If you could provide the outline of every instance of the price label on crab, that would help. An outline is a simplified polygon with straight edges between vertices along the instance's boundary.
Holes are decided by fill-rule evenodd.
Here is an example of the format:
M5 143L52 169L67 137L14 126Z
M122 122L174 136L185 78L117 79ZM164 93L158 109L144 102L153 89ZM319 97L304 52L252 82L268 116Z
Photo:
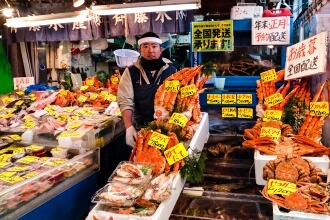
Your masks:
M180 91L180 84L179 80L166 80L165 83L165 92L176 92Z
M104 99L110 101L110 102L115 101L117 100L117 96L116 96L112 94L109 94L105 96Z
M264 115L263 117L263 121L280 121L282 116L282 111L278 110L266 110Z
M150 145L162 150L166 147L170 138L169 137L158 132L153 132L148 142L148 145Z
M118 84L119 82L119 78L116 76L111 76L110 80L111 84Z
M73 107L66 107L65 106L64 111L70 113L74 111L76 109Z
M271 107L276 105L282 102L283 101L283 97L280 93L276 93L272 95L265 98L265 101L268 105L268 107Z
M85 81L86 85L89 86L93 86L94 84L94 79L92 78L87 78Z
M93 93L91 93L89 97L91 101L92 99L92 101L96 99L97 99L98 95L99 94Z
M271 180L268 180L267 189L267 193L270 194L274 194L289 195L294 192L296 192L297 188L295 183L293 183L285 181L273 179L269 179Z
M236 104L237 100L236 99L236 94L222 94L222 104Z
M180 89L181 93L181 98L182 98L194 95L196 94L196 88L194 84L193 85L189 85L185 86Z
M207 99L207 104L221 104L221 94L207 94L206 101Z
M173 113L169 120L169 123L176 124L182 127L185 127L188 121L188 119L185 115L178 113Z
M236 107L223 107L222 110L222 118L232 118L237 117L237 114Z
M188 156L188 153L183 143L180 143L165 151L164 152L165 157L169 165L171 165L178 161L179 161Z
M261 78L262 82L267 82L272 81L277 79L277 75L275 69L273 69L260 73Z
M269 127L262 127L261 130L260 137L269 137L275 140L279 140L278 139L281 135L281 130L277 128Z
M251 108L238 108L238 118L242 118L251 119L253 118L253 109Z
M22 127L26 129L30 129L36 127L37 125L37 123L33 121L28 121L24 123Z
M16 94L20 96L24 95L25 93L22 91L17 91Z
M86 96L80 95L78 99L79 102L86 102L87 98Z
M237 104L244 104L242 105L252 104L252 94L237 94Z
M311 102L310 105L310 114L313 116L325 116L325 117L329 115L329 102Z
M82 91L84 91L88 89L88 86L81 86L80 89Z
M67 96L68 92L68 90L60 90L60 96L64 96L63 97Z
M15 105L19 106L23 104L25 102L22 100L20 100L16 102L15 101Z

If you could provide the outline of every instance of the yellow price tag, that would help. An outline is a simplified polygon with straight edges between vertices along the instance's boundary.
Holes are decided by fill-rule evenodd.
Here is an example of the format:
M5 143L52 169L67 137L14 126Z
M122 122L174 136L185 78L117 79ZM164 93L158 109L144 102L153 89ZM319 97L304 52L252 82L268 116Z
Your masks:
M13 154L3 154L1 155L0 156L0 162L9 162L10 160L13 156Z
M176 92L180 91L180 84L179 80L166 80L165 83L165 92Z
M18 163L29 164L34 162L38 160L38 157L34 156L26 156L16 161Z
M80 89L82 91L84 91L88 89L88 86L81 86Z
M116 96L112 94L107 94L109 95L104 96L104 99L110 101L110 102L118 100L117 99L117 97Z
M166 147L170 138L167 136L157 132L153 132L151 136L149 142L148 140L148 145L150 145L162 150Z
M92 101L97 99L98 98L98 94L94 93L91 93L89 97L91 99L89 100L93 100Z
M23 118L25 122L31 122L35 120L32 116L28 115L27 115Z
M0 111L3 111L7 109L3 106L0 106Z
M260 73L261 78L262 82L268 82L274 80L278 79L277 78L276 72L275 69L273 69Z
M279 110L266 110L264 115L263 117L263 121L280 121L282 117L282 114L283 112Z
M237 94L237 104L252 104L252 94Z
M64 159L60 158L59 158L52 160L49 164L52 166L57 166L62 164L68 161L69 160L62 158Z
M100 148L104 146L104 138L102 137L98 138L97 138L95 142L95 146Z
M10 177L16 174L16 172L5 171L0 173L0 178L3 178Z
M14 108L9 108L11 109L7 109L7 113L10 114L16 111L18 109Z
M253 109L251 108L238 108L238 118L242 118L251 119L253 118Z
M12 163L8 162L0 162L0 168L4 168L10 165Z
M68 119L68 122L75 121L79 119L79 117L75 115L72 116L71 115Z
M16 166L9 168L5 171L14 172L20 172L25 171L31 168L30 166Z
M24 100L20 100L14 103L16 104L14 105L18 106L22 105L24 102Z
M274 194L289 195L292 193L297 191L297 187L295 183L293 183L285 181L273 179L269 179L271 180L268 180L267 189L267 193L270 194Z
M260 137L269 137L275 140L279 140L278 139L281 135L281 130L277 128L269 127L262 127L261 130Z
M57 138L57 139L63 137L75 137L79 138L83 136L85 133L82 131L65 131L61 133Z
M45 110L48 112L52 112L55 111L55 106L51 105L47 105L44 109Z
M109 94L107 91L101 91L100 96L104 98L106 96Z
M180 89L181 94L181 98L191 96L196 94L196 88L194 84L193 85L189 85L185 86Z
M8 119L12 117L13 116L15 115L13 114L2 114L1 113L0 118Z
M36 127L37 125L37 123L33 121L28 121L24 123L22 127L26 129L30 129Z
M117 109L116 113L115 111L115 116L121 116L121 112L120 109Z
M16 147L14 148L12 154L13 152L13 155L24 153L25 153L25 149L22 147Z
M237 114L236 107L223 107L222 110L222 118L233 118L237 117Z
M329 115L329 103L327 102L311 102L310 105L310 115L315 116L325 116L325 117Z
M37 171L33 171L31 172L30 172L22 176L23 178L27 179L31 178L40 174L41 173Z
M86 102L87 98L86 96L80 95L78 99L79 102Z
M280 93L276 93L272 95L265 98L265 101L268 105L268 107L271 107L276 105L282 102L283 101L283 97Z
M64 111L70 113L74 111L76 109L73 107L66 107L65 106Z
M60 96L66 97L68 93L68 90L60 90L60 94L59 92Z
M236 94L222 94L222 104L236 104Z
M62 121L63 122L67 121L68 116L65 114L59 114L56 119L58 121Z
M74 122L68 126L67 130L70 131L70 130L74 130L78 128L82 125L82 122L81 121L77 121L75 122Z
M16 141L21 141L21 136L17 135L13 134L15 135L9 135L9 137Z
M165 157L169 165L171 165L178 161L179 161L184 158L188 156L188 153L183 144L184 143L180 143L165 151L164 152Z
M119 83L119 79L116 75L115 77L111 76L110 79L111 84L118 84Z
M30 151L28 150L33 151L38 151L44 149L44 147L43 146L32 144L34 145L30 145L26 147L26 150Z
M221 94L207 94L206 100L207 98L207 104L221 104Z
M58 113L55 111L48 111L46 115L50 116L54 116Z
M87 86L93 86L94 84L94 79L92 78L87 78L85 81Z
M25 93L22 91L17 91L16 94L20 96L24 95Z
M0 179L10 184L15 184L24 180L24 178L17 176L13 176L9 177L0 177Z
M182 127L185 127L188 121L188 119L185 115L178 113L173 113L169 120L169 123L176 124Z

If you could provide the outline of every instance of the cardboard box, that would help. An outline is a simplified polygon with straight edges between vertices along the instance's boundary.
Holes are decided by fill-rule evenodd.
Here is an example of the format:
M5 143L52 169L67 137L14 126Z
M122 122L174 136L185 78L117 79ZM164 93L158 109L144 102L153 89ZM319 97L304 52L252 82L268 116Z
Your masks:
M256 183L259 185L264 185L267 183L266 182L262 177L263 171L263 167L271 160L273 160L277 158L277 156L269 155L263 155L259 153L261 152L257 150L256 149L254 153L255 171L255 175ZM321 169L324 175L328 175L327 174L329 167L329 157L325 155L318 157L301 157L304 158L309 159L314 162L315 166Z

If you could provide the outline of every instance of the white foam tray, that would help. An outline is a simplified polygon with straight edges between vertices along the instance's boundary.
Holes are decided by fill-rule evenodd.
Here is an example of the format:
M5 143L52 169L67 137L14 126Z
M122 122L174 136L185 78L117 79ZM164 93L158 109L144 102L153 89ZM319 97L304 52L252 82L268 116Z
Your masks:
M171 197L160 204L158 208L155 213L151 216L146 216L126 215L113 213L104 211L105 206L99 203L95 205L93 209L89 213L86 220L94 220L93 216L100 220L106 220L110 219L117 220L168 220L176 203L178 198L181 193L185 183L185 179L182 178L180 174L179 174L174 178L172 186ZM207 141L209 136L209 120L208 113L202 112L202 118L198 128L192 139L189 144L188 152L190 153L197 148L200 152L203 149L204 145Z
M263 167L271 160L273 160L277 158L277 156L269 155L263 155L259 153L261 152L257 150L256 149L254 153L255 171L255 175L256 183L259 185L264 185L267 183L266 182L262 177L263 171ZM310 157L304 156L301 158L305 158L309 159L314 162L315 166L321 169L324 175L327 175L329 167L329 157L326 155L322 155L324 156L316 157Z
M273 203L273 220L330 220L330 216L329 215L317 214L303 212L293 211L286 213L280 211L278 205L274 205Z

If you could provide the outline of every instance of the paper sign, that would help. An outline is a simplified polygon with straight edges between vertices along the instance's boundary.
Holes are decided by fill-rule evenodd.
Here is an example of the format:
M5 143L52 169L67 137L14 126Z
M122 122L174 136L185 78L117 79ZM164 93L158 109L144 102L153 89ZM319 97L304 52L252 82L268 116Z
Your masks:
M85 80L85 84L88 86L93 86L94 84L94 79L92 78L88 78Z
M64 131L56 138L58 139L62 137L74 137L78 138L82 137L85 133L82 131Z
M120 78L116 77L111 76L110 80L111 84L118 84L119 83L119 79Z
M289 195L292 193L297 191L297 188L295 183L293 183L285 181L280 180L270 179L269 181L268 179L267 189L267 193L270 194L274 194Z
M28 129L35 128L33 127L37 126L37 123L33 121L28 121L23 124L23 128Z
M188 118L184 115L179 113L173 113L169 120L169 123L176 124L182 127L185 127L187 122L188 122Z
M150 145L162 150L166 147L170 138L167 136L157 132L153 132L151 136L149 142L148 140L148 145Z
M15 105L19 106L23 104L24 102L24 100L20 100L16 102L15 101Z
M222 110L222 118L232 118L237 116L236 107L223 107Z
M60 96L66 97L68 93L68 90L60 90Z
M289 15L284 17L270 17L256 18L252 18L252 24L251 31L252 35L251 37L252 41L252 45L289 45L290 43L290 19Z
M176 92L180 91L180 84L179 80L166 80L165 83L165 92Z
M272 95L265 98L265 101L268 105L268 107L271 107L276 105L282 102L283 101L283 97L280 93L276 93Z
M89 89L88 88L88 86L81 86L80 89L82 91Z
M262 82L267 82L272 81L277 79L277 75L275 69L273 69L260 73L261 78Z
M206 101L207 99L207 104L221 104L221 94L207 94Z
M237 94L237 104L252 104L252 94Z
M165 151L164 152L165 157L169 165L171 165L178 161L179 161L184 158L188 156L188 153L183 144L184 143L180 143Z
M269 127L263 127L261 128L260 137L269 137L275 140L279 140L278 139L281 135L281 130L277 128Z
M104 98L106 100L111 101L109 102L116 101L117 100L117 96L116 96L112 94L107 94L109 95L105 95Z
M77 100L80 102L86 102L87 98L86 96L82 95L80 95Z
M282 116L282 111L278 110L266 110L264 115L263 117L263 121L280 121Z
M285 67L285 80L299 78L312 75L323 73L326 71L327 57L327 32L323 32L319 34L288 47L287 48Z
M181 93L181 98L182 98L194 95L196 94L196 88L194 84L190 85L188 85L183 87L180 89Z
M223 20L221 21L195 22L192 22L192 33L191 31L192 37L192 48L193 52L217 51L233 51L234 42L233 37L233 20Z
M251 108L238 108L238 118L243 118L252 119L253 117L253 109Z
M222 104L236 104L236 94L222 94Z
M310 105L310 115L315 116L325 116L325 117L329 115L329 103L327 102L311 102Z
M14 85L14 89L16 90L20 90L25 91L26 87L30 85L34 85L35 84L34 77L14 77L13 79Z
M91 101L92 99L92 101L96 99L97 99L98 95L99 94L93 93L91 93L89 97Z

